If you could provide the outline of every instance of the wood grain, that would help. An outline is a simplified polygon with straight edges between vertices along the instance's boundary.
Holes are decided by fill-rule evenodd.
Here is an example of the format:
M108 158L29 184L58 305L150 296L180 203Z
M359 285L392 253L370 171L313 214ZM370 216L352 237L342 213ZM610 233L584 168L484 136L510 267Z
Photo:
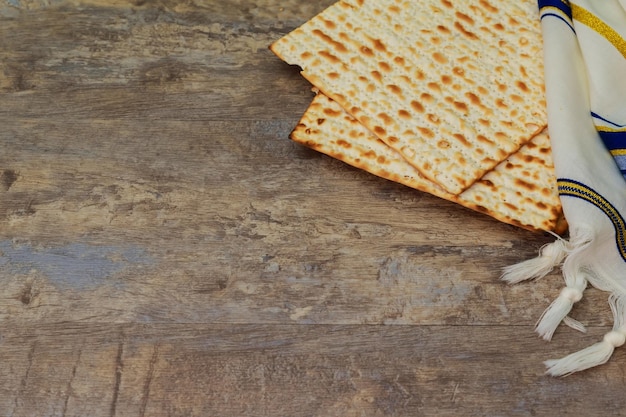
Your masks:
M586 336L561 328L550 345L533 335L533 324L563 285L557 273L531 284L510 287L497 280L502 267L534 255L551 237L517 229L444 201L364 173L290 142L287 137L312 97L309 84L267 50L269 44L333 2L295 0L179 1L0 0L0 399L0 416L322 416L509 415L618 414L623 407L624 355L618 351L608 365L563 380L544 377L542 361L574 351L598 339L612 325L605 295L591 290L572 314L590 327Z
M589 413L599 409L608 415L618 415L625 405L620 384L606 384L606 375L623 373L617 361L625 359L621 354L600 372L593 372L564 379L550 379L542 375L541 358L549 352L562 354L571 344L556 350L537 347L535 339L510 327L492 327L488 339L472 326L423 326L177 325L96 325L75 323L62 328L58 326L41 326L13 331L4 329L5 341L15 347L3 351L1 359L9 355L12 362L20 365L20 372L2 376L0 406L15 416L50 415L82 416L140 415L211 415L230 416L253 415L382 416L397 415L497 415L516 416L549 415L556 410L563 415ZM591 391L586 388L594 385L603 388ZM53 347L47 345L48 339L57 341ZM44 382L47 389L41 390L39 384ZM26 341L23 349L14 348ZM520 368L519 363L534 364Z

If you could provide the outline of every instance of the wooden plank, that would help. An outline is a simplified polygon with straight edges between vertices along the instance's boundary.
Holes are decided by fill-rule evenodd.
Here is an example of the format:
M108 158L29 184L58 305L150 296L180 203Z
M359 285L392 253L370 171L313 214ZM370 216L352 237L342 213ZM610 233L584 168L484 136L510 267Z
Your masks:
M596 415L598 409L609 415L626 407L625 400L621 394L624 370L617 361L625 359L619 352L615 361L601 369L563 379L550 379L542 375L541 360L552 354L562 354L575 347L576 343L566 342L549 349L534 338L521 336L516 328L490 326L488 339L473 326L334 326L180 325L120 326L81 324L61 324L18 329L3 328L2 362L15 364L11 373L4 372L0 381L0 414L16 416L47 415L81 416L142 415L160 416L209 415L233 416L422 415L512 416L549 415L556 410L563 414ZM589 343L602 329L592 329L592 334L583 338ZM534 364L520 369L516 363Z
M11 100L3 100L0 117L54 118L106 118L196 120L271 119L279 115L297 117L304 109L310 87L292 68L278 60L268 49L269 44L330 3L326 1L304 7L295 2L284 2L285 6L267 1L263 7L253 2L242 2L239 9L229 3L207 2L205 8L189 9L172 2L163 2L162 7L146 6L131 10L127 7L107 7L105 3L76 8L60 7L40 9L33 6L13 19L5 19L0 27L1 50L4 59L0 63L0 92L12 93ZM243 19L238 9L256 11ZM24 30L33 22L37 22L37 30ZM276 20L276 14L285 20Z

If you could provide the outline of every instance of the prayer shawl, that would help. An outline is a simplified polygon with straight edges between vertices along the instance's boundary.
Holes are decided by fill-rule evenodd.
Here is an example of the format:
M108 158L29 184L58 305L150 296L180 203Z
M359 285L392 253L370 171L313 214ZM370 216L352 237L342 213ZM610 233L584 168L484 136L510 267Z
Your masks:
M580 300L588 284L609 293L609 303L614 315L614 327L599 343L558 360L545 361L550 375L565 375L605 363L616 348L626 342L626 184L624 176L626 172L626 0L539 0L543 37L548 124L560 196L565 216L569 226L569 240L559 239L541 249L539 257L505 269L503 279L512 283L547 275L554 267L561 265L565 285L558 297L543 314L537 326L537 332L548 341L561 322L583 331L583 325L567 316L575 303Z

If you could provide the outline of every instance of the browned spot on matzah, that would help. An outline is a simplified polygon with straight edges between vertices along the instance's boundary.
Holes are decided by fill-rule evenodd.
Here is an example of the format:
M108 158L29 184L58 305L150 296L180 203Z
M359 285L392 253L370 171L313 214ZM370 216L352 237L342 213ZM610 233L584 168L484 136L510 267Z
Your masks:
M428 104L432 104L435 100L433 96L431 94L427 93L423 93L419 96L423 103L424 102Z
M325 108L323 111L324 114L331 117L336 117L342 115L342 113L340 110L336 109L329 108Z
M336 25L333 21L322 19L322 22L323 20L325 26L329 29L335 29Z
M417 101L414 100L410 102L412 108L416 111L421 113L425 111L424 106L420 103Z
M376 134L380 137L384 137L386 134L386 130L380 126L375 126L373 130L375 134Z
M431 139L435 137L435 135L433 131L427 128L423 127L417 127L417 128L421 134L428 138L432 138Z
M464 135L460 134L455 134L451 135L464 146L469 147L473 146L472 145L467 139Z
M375 49L382 52L386 52L387 50L385 46L380 39L374 39L372 41Z
M316 29L312 33L331 45L339 52L343 53L347 52L347 49L344 44L334 40L329 36L320 30Z
M397 95L401 95L402 94L402 90L399 86L392 84L387 86L393 93Z
M476 34L465 29L465 28L460 22L456 21L454 24L455 29L456 29L462 34L466 37L472 40L478 40L478 38Z
M492 13L497 13L498 11L498 9L485 0L479 0L479 4Z
M406 119L410 119L411 118L411 114L407 111L403 109L402 109L398 111L398 115L402 118Z
M335 55L334 55L327 51L321 51L320 50L319 55L323 57L332 63L338 63L342 61Z
M481 103L480 99L476 94L469 92L467 93L465 93L465 95L470 101L473 105L480 105Z
M465 75L465 71L462 67L458 67L458 66L453 68L453 73L458 76L460 77L464 77Z
M379 113L378 116L385 124L386 125L391 125L393 122L393 118L391 118L388 114L384 113Z
M429 89L434 91L438 93L442 92L441 91L441 88L439 84L435 82L431 82L427 84L427 85Z
M344 148L351 148L351 144L348 142L342 139L338 139L336 143L340 146Z
M433 114L428 114L427 117L428 120L433 124L437 125L441 123L441 119L437 115Z
M374 54L372 50L366 46L361 46L360 49L361 53L369 57L373 56Z
M465 114L468 112L468 108L467 104L462 102L456 101L453 102L454 106L456 109L464 114Z
M446 64L448 61L444 55L439 52L435 52L433 55L433 59L441 64Z
M475 23L474 19L473 19L469 16L465 14L460 12L456 12L455 14L457 18L458 18L471 25L474 25Z

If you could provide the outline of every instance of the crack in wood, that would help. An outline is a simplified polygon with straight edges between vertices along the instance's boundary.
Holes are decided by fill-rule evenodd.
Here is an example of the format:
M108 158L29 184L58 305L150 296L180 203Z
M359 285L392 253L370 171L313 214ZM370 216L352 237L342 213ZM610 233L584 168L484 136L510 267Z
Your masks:
M144 417L150 393L150 389L152 381L155 371L156 363L158 359L159 351L159 345L155 345L154 347L152 356L149 365L146 381L144 385L142 399L139 416Z
M14 415L20 404L20 400L26 388L28 380L34 359L34 354L38 343L33 343L29 351L28 356L28 364L25 373L20 382L20 387L16 395L13 409L10 415L10 417Z
M123 363L122 359L123 355L124 343L122 339L119 344L115 362L116 366L115 373L115 381L113 389L113 397L111 402L110 415L112 417L116 416L116 410L119 393L121 383L123 368Z
M69 400L71 396L72 392L72 385L76 375L77 370L82 354L82 346L77 353L76 360L73 367L71 375L66 387L66 394L63 407L62 413L62 417L66 416Z

